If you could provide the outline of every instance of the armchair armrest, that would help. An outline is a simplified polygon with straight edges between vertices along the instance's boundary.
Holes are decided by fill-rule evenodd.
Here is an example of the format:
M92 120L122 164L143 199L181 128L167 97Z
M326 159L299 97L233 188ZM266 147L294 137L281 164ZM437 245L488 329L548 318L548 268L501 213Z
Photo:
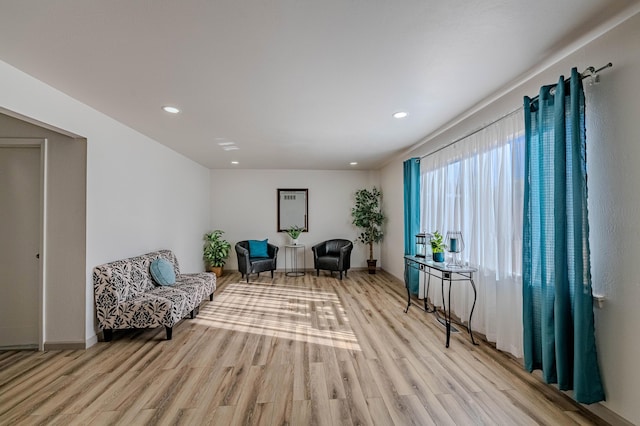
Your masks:
M239 244L236 244L235 247L238 263L238 269L241 273L245 273L250 270L249 253L248 249Z
M353 244L351 243L349 244L344 246L340 248L341 255L347 254L351 252L353 247Z
M349 269L350 267L350 257L353 246L353 245L354 244L350 243L340 248L339 265L340 270L345 269Z
M312 247L312 251L316 260L319 256L323 256L326 255L326 242L322 242Z
M279 250L279 247L275 245L268 243L267 245L267 249L269 257L274 259L277 258L277 254Z

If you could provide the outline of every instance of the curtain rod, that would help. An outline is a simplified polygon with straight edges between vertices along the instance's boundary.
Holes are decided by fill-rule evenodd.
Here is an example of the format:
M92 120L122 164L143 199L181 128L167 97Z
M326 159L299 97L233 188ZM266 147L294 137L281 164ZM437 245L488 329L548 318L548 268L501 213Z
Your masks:
M487 128L511 115L521 111L523 107L521 106L516 109L483 126L475 130L470 133L451 142L427 154L421 156L420 159L427 157L434 154L455 144ZM604 70L613 66L613 65L610 61L609 63L601 67L596 70L593 66L587 67L580 75L582 79L593 76L597 76L600 71ZM538 98L538 96L531 99L534 100Z
M585 69L580 75L581 80L587 77L596 77L596 82L599 82L599 79L597 75L598 73L599 72L605 69L612 67L613 65L610 61L609 63L600 68L596 70L593 66L591 66ZM531 101L534 101L538 99L539 95L534 96L536 97L531 98ZM570 77L565 79L564 78L565 84L570 78ZM555 88L552 88L552 90L551 94Z

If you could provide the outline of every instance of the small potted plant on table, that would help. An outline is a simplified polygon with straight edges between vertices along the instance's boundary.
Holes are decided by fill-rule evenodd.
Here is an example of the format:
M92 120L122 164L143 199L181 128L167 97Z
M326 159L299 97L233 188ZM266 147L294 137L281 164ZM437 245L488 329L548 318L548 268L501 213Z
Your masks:
M444 262L445 258L444 253L445 248L446 250L446 246L444 243L442 234L439 233L439 231L435 231L432 235L430 243L432 249L433 259L436 262Z
M230 252L231 246L229 242L221 238L225 231L215 230L204 235L203 258L207 266L207 270L215 273L219 278L223 273L223 267L225 264Z
M300 235L305 229L305 228L294 225L289 228L285 231L289 236L292 240L292 245L297 245L298 243L298 239Z

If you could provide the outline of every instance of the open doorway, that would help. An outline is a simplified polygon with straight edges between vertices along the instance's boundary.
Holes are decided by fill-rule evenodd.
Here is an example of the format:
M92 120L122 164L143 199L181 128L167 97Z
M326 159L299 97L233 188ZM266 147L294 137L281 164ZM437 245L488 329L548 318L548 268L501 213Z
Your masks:
M39 247L34 251L30 248L23 255L24 261L37 264L39 276L37 292L31 290L20 295L20 302L12 303L14 310L9 314L11 323L23 312L38 324L37 348L41 350L68 349L81 349L86 347L86 314L90 296L86 266L86 191L87 143L86 139L9 112L0 111L0 142L5 141L4 146L14 146L17 140L23 144L40 146L39 180L40 184L39 205L39 225L34 227L39 231ZM4 298L6 294L18 299L15 280L2 273L0 277L0 297ZM23 243L23 230L7 238L9 249ZM12 158L3 169L11 167L19 169L19 160ZM8 194L12 204L23 191L18 190ZM22 221L26 210L33 211L35 202L29 207L22 207L19 217ZM25 181L27 177L18 175L13 180ZM30 342L19 347L32 347ZM26 276L26 272L17 272L21 276ZM0 311L5 311L4 306L0 306ZM26 305L24 310L17 308Z
M41 337L42 288L41 271L39 262L42 238L42 168L41 153L44 147L44 140L16 139L0 138L0 266L2 272L0 280L0 348L36 349L40 347Z

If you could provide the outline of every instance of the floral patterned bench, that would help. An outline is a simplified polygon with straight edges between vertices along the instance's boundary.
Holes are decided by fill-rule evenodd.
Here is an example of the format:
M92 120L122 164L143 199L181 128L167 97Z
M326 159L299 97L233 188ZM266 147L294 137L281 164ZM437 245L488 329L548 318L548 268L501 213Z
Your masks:
M202 301L206 299L213 300L213 294L216 288L216 275L209 273L180 274L178 262L174 254L169 250L161 250L139 256L107 263L94 268L93 277L96 311L99 324L105 341L110 341L114 329L165 327L167 340L171 340L173 326L188 315L194 318ZM161 257L173 265L176 278L175 284L170 286L159 286L155 284L150 272L151 262Z

